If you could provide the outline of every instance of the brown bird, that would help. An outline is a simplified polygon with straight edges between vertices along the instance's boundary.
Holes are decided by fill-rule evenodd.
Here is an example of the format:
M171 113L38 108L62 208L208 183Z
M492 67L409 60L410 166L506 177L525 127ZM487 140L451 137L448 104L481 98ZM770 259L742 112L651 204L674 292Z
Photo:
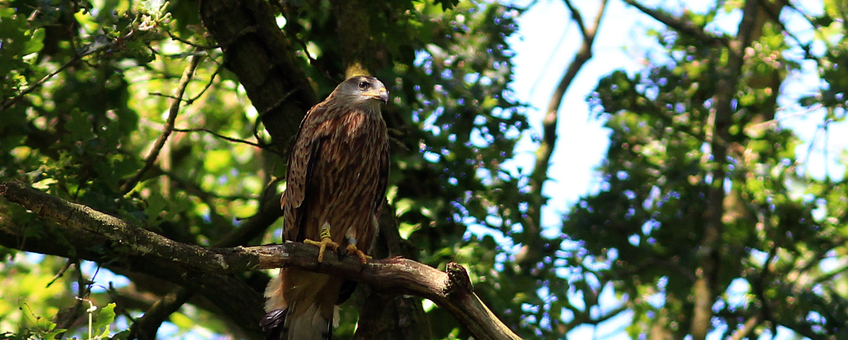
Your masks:
M378 230L377 223L385 196L389 169L389 156L387 128L381 114L380 104L388 102L388 92L383 83L375 77L355 76L344 81L322 102L312 107L301 122L297 136L291 149L287 172L287 185L281 200L284 217L283 240L312 244L320 247L318 262L323 261L326 248L341 249L357 255L364 264L369 257L365 252L369 251ZM266 314L261 323L268 339L301 340L331 339L336 308L339 301L344 279L293 268L282 268L279 275L270 282L266 290Z

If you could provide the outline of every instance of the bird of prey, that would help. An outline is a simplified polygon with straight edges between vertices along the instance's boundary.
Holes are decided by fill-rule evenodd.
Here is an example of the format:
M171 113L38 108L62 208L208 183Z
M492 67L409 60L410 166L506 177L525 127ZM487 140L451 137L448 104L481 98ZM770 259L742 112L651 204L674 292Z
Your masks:
M322 102L312 107L301 122L297 136L292 146L288 162L286 188L281 200L284 221L283 234L284 240L312 244L320 247L318 262L323 261L327 248L354 254L364 263L370 257L364 253L369 251L377 232L377 223L385 196L389 166L389 156L387 128L379 106L388 102L388 91L382 82L375 77L355 76L344 81ZM312 340L331 339L336 305L348 297L339 298L345 280L295 268L282 268L279 275L270 282L266 291L266 314L261 323L269 339L295 340Z

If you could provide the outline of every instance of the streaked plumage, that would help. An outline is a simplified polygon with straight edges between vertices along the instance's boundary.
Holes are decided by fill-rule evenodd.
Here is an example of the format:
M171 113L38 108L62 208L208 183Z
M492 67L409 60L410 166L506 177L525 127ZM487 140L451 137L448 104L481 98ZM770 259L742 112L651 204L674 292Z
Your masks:
M377 234L377 222L385 195L389 164L387 128L380 111L380 104L388 101L388 93L384 85L374 77L359 76L350 78L343 82L322 102L312 107L303 119L291 150L287 172L287 185L281 201L284 217L283 237L287 241L321 240L321 226L328 227L332 241L338 244L342 253L351 242L361 251L368 252ZM330 339L335 309L344 280L295 268L282 268L279 276L270 282L265 294L268 299L266 306L267 315L261 322L270 339L301 340Z

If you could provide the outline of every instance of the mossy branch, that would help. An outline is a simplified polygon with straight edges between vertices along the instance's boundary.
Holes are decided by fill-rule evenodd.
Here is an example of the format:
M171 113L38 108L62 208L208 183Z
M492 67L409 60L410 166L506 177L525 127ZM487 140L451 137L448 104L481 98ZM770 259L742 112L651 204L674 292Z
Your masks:
M45 193L19 182L0 183L0 195L12 202L20 204L41 218L56 224L70 232L94 233L121 247L122 255L140 257L144 260L160 263L166 262L185 271L184 276L233 274L247 271L294 266L315 272L324 273L357 281L385 294L409 294L428 298L449 312L467 327L476 339L521 339L501 322L476 295L465 268L453 262L447 264L447 271L441 271L419 262L399 257L371 261L363 265L356 257L326 256L323 262L317 262L318 248L300 243L290 243L248 247L208 248L177 242L86 206L70 202ZM78 247L95 247L95 244L79 244Z

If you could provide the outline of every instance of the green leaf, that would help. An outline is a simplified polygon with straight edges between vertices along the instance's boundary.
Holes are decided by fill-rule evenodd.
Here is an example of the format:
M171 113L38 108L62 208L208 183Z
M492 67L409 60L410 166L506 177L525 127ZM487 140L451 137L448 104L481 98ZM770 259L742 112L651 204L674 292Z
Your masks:
M161 193L155 192L151 192L146 201L147 205L144 210L145 214L148 218L147 225L150 226L155 226L161 223L162 218L163 214L170 203Z
M33 32L26 32L31 33L28 40L27 40L25 48L23 52L23 55L39 52L43 47L43 41L45 37L45 29L37 29Z
M116 315L114 311L116 304L114 303L109 303L104 307L99 309L95 316L92 326L95 335L96 333L98 338L108 338L110 330L110 326L115 320Z
M175 325L182 331L187 331L191 329L195 325L195 321L183 314L178 312L177 312L170 315L170 321Z

